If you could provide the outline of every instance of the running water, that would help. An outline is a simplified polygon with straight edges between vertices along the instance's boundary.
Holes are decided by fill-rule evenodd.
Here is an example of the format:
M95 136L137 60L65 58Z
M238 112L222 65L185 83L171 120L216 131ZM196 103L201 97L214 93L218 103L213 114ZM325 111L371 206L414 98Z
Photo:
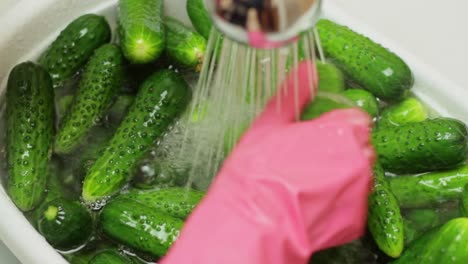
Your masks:
M199 80L195 88L192 103L186 113L162 141L155 154L160 163L171 164L171 169L188 175L187 187L193 187L204 190L208 188L213 178L218 171L224 159L235 145L242 134L262 110L267 102L277 93L277 88L285 78L289 70L294 68L304 59L315 61L316 44L315 40L316 32L312 31L303 34L299 41L288 46L276 49L266 50L258 50L224 37L214 29L209 40L206 56ZM322 54L319 47L317 53Z

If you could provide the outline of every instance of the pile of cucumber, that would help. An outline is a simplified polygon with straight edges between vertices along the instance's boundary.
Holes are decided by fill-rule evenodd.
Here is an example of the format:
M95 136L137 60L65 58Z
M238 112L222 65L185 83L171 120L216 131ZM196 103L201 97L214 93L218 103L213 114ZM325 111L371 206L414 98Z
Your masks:
M22 62L13 68L8 79L6 117L7 190L12 200L48 242L72 263L144 263L162 258L177 238L185 220L204 196L204 192L185 188L186 176L171 170L171 164L161 163L151 164L143 175L138 171L148 155L184 112L191 100L192 92L188 76L201 70L212 25L202 0L188 0L186 8L195 30L170 17L164 17L164 0L118 0L118 31L112 32L106 18L95 14L83 14L66 26L37 61ZM375 125L372 138L379 159L375 167L375 185L369 200L368 234L362 239L341 247L322 251L312 257L312 263L468 263L468 168L465 164L467 150L468 130L464 123L455 119L431 116L423 103L410 95L413 77L410 69L403 60L378 44L344 26L322 18L317 25L327 62L316 62L320 76L319 95L303 112L302 121L318 118L326 112L341 108L360 107L374 117ZM111 43L112 35L116 33L117 41Z

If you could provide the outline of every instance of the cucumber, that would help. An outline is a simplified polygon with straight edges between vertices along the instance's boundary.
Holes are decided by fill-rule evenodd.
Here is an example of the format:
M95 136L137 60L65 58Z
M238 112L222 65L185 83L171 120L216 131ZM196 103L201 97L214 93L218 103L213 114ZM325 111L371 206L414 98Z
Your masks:
M319 83L318 90L320 91L334 93L339 93L345 90L345 86L344 77L341 71L337 67L332 64L319 62L316 62L317 71L319 78Z
M167 161L154 160L146 160L139 166L140 169L133 179L132 182L135 187L141 189L168 188L170 187L183 186L187 183L188 177L188 172L175 167Z
M120 77L122 76L124 59L120 51L119 47L113 44L106 44L95 51L84 71L77 93L74 97L70 110L64 118L56 136L55 145L55 152L61 154L69 153L75 149L81 143L89 131L104 114L119 91Z
M427 119L429 115L425 107L418 99L414 98L408 98L396 105L391 106L385 109L382 113L381 117L379 121L379 127L392 126L398 126L409 123L421 122Z
M40 57L39 62L51 75L55 87L61 86L67 80L79 71L81 67L85 65L89 58L98 47L110 41L111 35L110 27L104 17L92 14L86 14L77 18L68 25L53 42L45 52Z
M368 227L378 247L386 254L391 257L396 258L400 256L403 250L404 244L404 233L403 220L397 200L393 193L391 192L390 187L385 177L382 167L377 163L374 168L374 189L372 193L369 197L368 220Z
M141 252L149 254L155 257L161 257L165 255L170 247L178 237L184 221L177 218L170 216L130 199L117 198L105 206L100 216L100 225L103 232L109 238Z
M404 238L405 246L409 245L410 244L417 239L423 235L418 231L415 228L411 222L405 219L403 219L404 231Z
M118 17L119 32L120 42L124 56L132 63L137 64L146 64L154 61L158 59L162 53L166 44L166 30L163 22L164 0L119 0Z
M379 105L377 100L374 95L365 90L359 89L349 89L345 91L342 94L349 99L354 102L354 104L360 107L361 108L374 118L378 116L379 112Z
M41 217L38 222L38 230L54 248L65 250L73 249L86 243L93 231L93 222L90 213L80 203L59 198L52 201L47 204L41 214Z
M128 112L128 111L132 105L135 99L135 95L119 95L107 113L110 123L115 124L120 124L123 120Z
M10 197L19 209L23 211L29 211L33 209L40 203L44 196L46 187L48 164L51 155L52 140L54 128L54 95L51 78L44 68L31 62L24 62L14 67L9 75L6 94L7 104L6 111L7 141L6 145L8 176L7 190Z
M464 189L462 197L460 204L460 211L462 216L467 217L468 217L468 184L466 184Z
M120 195L120 197L130 199L141 203L149 207L151 207L161 212L174 217L185 219L189 216L192 211L204 197L204 192L178 187L148 190L132 190L125 194Z
M389 179L391 189L399 201L400 207L407 208L419 208L432 206L458 199L463 194L463 188L468 182L468 167L466 164L455 169L438 172L433 172L421 175L413 176L405 176L393 177Z
M408 248L404 251L402 255L399 259L391 263L394 264L426 264L421 262L420 263L419 255L424 248L426 247L427 243L431 241L436 235L439 230L439 229L436 228L429 231L422 236L418 239L409 244Z
M348 28L326 19L321 19L316 25L324 52L333 62L337 66L349 77L354 80L380 99L391 101L397 101L404 98L413 84L413 76L411 70L405 62L395 54L368 38L355 32Z
M400 259L393 263L398 264L404 264L408 263L415 264L419 263L424 264L439 264L443 263L464 264L468 263L468 218L458 218L448 222L443 226L434 234L427 237L421 241L418 241L413 247L409 248L407 253Z
M167 33L166 53L169 59L173 60L176 63L181 66L193 69L200 73L207 46L206 40L203 36L187 27L180 22L170 17L166 17L165 22Z
M438 119L427 120L422 122L405 124L398 127L388 127L376 130L372 135L372 140L381 164L386 171L398 173L419 173L452 168L464 162L466 158L468 133L466 125L460 121L448 118L436 118Z
M375 258L374 253L367 243L362 240L356 240L341 246L322 250L314 254L311 258L309 263L312 264L372 264L378 264L374 260Z
M56 107L56 116L58 117L59 123L60 125L62 121L69 109L72 104L73 100L73 95L65 95L58 100Z
M85 178L82 195L85 201L89 202L115 194L131 179L135 168L141 158L143 158L148 149L166 132L168 128L185 109L191 98L191 91L189 86L181 76L171 70L162 70L149 77L142 85L134 102L127 115L120 125L107 147L89 170Z
M322 93L324 94L318 93L315 97L313 101L305 108L301 116L301 120L305 121L310 120L317 118L323 114L332 111L332 110L349 108L354 106L353 102L347 98L340 94L330 93Z
M89 261L89 264L132 264L133 262L129 260L126 256L122 255L117 252L113 251L106 251L99 253L95 256Z
M187 0L186 5L186 9L189 17L194 27L197 31L199 33L207 40L209 39L211 31L213 24L211 18L205 5L203 0Z

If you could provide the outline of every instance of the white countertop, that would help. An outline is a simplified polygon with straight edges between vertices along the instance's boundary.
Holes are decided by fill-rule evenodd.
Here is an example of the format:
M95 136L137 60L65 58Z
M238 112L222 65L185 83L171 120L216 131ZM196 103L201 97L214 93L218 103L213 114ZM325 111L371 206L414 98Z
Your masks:
M327 1L333 1L339 4L375 29L383 32L389 38L399 42L401 46L443 75L451 79L452 81L468 88L468 79L465 65L468 61L468 36L465 28L468 24L468 17L465 12L468 8L468 0L447 0L443 1L433 0L395 0L391 1L379 0L323 0ZM14 257L0 240L0 263L11 264L20 264ZM0 16L9 9L8 7L18 0L0 0Z

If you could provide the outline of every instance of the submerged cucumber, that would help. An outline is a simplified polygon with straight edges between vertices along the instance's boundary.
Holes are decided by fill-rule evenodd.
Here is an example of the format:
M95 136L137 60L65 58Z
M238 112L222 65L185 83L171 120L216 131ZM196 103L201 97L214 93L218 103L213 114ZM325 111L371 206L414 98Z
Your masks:
M9 76L6 94L7 103L6 112L7 138L7 160L8 176L7 190L11 199L23 211L29 211L35 208L41 201L45 193L48 171L48 164L50 156L54 126L54 96L51 78L44 68L31 62L24 62L14 67Z
M135 96L131 95L120 95L116 99L107 113L110 120L110 123L115 124L120 124L123 120L127 114L135 99Z
M166 53L168 57L176 63L181 66L190 68L200 72L204 58L207 44L205 39L203 36L187 27L180 22L170 17L166 17L165 24L167 31Z
M207 10L203 0L187 0L186 5L187 12L190 19L195 29L208 41L211 31L212 27L212 21L210 16Z
M402 99L413 84L413 76L410 69L403 60L393 53L366 37L357 33L346 27L335 23L326 19L322 19L316 25L324 52L346 75L354 80L376 96L384 100L388 100L393 101Z
M183 219L187 218L192 211L204 197L204 192L178 187L169 188L148 190L133 190L128 193L120 195L119 197L130 199L141 203L149 207L155 208L157 210L171 216Z
M462 195L464 186L468 183L468 165L464 165L453 170L438 172L434 172L416 176L402 176L390 178L389 181L392 191L397 198L401 207L406 208L418 208L436 205L449 201L457 199Z
M167 161L155 160L145 160L139 165L140 169L132 180L133 186L140 189L168 188L170 187L183 186L187 183L188 177L188 171L184 169L177 168Z
M461 215L465 217L468 217L468 184L466 184L463 193L462 198L460 202L460 207Z
M340 94L332 93L328 93L324 94L318 94L314 99L304 110L300 119L305 121L314 119L320 116L325 113L338 109L342 109L354 107L354 103L352 101Z
M42 212L41 217L38 222L38 230L54 248L65 250L73 249L84 244L90 237L93 231L93 222L90 213L79 202L64 200L66 199L57 199L47 203Z
M92 14L86 14L77 18L68 25L60 34L57 38L44 53L39 60L40 64L44 66L51 76L55 87L62 85L64 81L68 79L78 72L82 66L84 66L88 59L98 47L110 41L111 33L110 27L104 17Z
M61 123L61 122L65 116L69 109L72 104L73 100L73 95L65 95L58 100L56 108L56 114L58 118L60 125Z
M115 251L109 251L100 252L89 261L89 264L131 264L134 263L125 256Z
M418 239L409 244L408 249L405 250L402 255L399 259L391 263L394 264L426 264L421 262L420 261L420 257L419 255L426 246L428 242L430 242L436 235L439 230L439 229L436 228L429 231L422 236Z
M382 167L377 163L374 168L374 188L373 192L369 197L368 222L368 227L378 247L386 254L391 257L396 258L400 256L403 250L404 244L404 233L403 220L397 200L393 193L391 192L390 187L385 177Z
M88 133L91 128L96 124L96 120L102 118L104 114L109 107L113 99L117 94L119 90L120 80L123 70L123 57L118 46L111 44L106 44L96 50L85 69L76 95L75 95L70 109L62 121L60 128L56 136L55 145L55 152L61 154L69 153L82 143L83 139Z
M373 117L377 117L379 112L379 107L378 102L374 95L365 90L359 89L349 89L345 91L344 90L343 95L352 101L358 106L361 108Z
M319 78L319 83L318 90L321 91L333 93L338 93L344 91L345 85L344 77L341 71L335 66L333 64L317 62L316 65Z
M131 62L135 64L144 64L152 62L159 58L164 49L166 42L166 30L163 22L164 0L119 0L118 16L119 18L119 31L120 43L125 57Z
M414 98L408 98L396 105L391 106L385 109L382 113L381 117L379 121L379 127L392 126L390 125L398 126L409 123L422 122L428 118L428 113L426 109L422 103L418 99Z
M155 257L161 257L165 255L172 244L178 237L184 221L174 217L169 216L154 209L146 206L138 202L128 199L117 198L106 206L103 210L100 216L100 223L103 233L108 237L118 242L144 253L147 253Z
M385 170L398 173L416 173L453 168L465 161L468 147L468 133L466 125L460 121L448 118L436 118L438 119L428 120L422 122L405 124L398 127L388 127L376 130L372 136L374 146L379 157L380 162Z
M120 125L110 142L108 146L90 169L85 177L82 194L85 201L93 201L116 193L130 180L133 174L135 167L151 146L166 132L168 128L185 109L191 98L191 91L189 86L181 76L169 70L163 70L154 74L143 83L134 102L127 115Z

